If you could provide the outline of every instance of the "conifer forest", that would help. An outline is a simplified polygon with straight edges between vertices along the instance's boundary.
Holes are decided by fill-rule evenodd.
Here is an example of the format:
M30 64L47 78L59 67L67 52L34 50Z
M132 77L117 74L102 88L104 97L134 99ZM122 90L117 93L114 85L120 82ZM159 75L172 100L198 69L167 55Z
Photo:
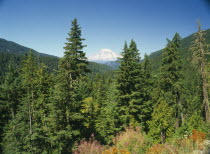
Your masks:
M126 40L122 47L121 56L116 62L119 66L115 69L102 64L87 61L82 27L76 18L71 21L64 48L64 56L60 58L46 55L41 56L33 50L22 48L24 54L20 55L11 53L1 52L0 57L0 120L0 153L7 154L118 154L189 154L199 152L207 153L210 148L210 113L209 100L210 90L209 86L210 82L210 29L203 30L200 21L197 22L197 32L187 37L183 38L176 32L172 39L166 39L165 48L149 55L141 55L141 44L137 44L134 39Z

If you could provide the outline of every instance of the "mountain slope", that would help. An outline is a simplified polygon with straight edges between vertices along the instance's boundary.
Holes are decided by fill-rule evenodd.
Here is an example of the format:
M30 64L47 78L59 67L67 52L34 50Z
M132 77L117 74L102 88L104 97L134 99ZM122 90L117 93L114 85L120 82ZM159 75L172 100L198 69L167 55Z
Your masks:
M51 56L53 55L43 54L45 53L40 53L34 50L24 46L18 44L14 42L10 41L0 38L0 52L12 54L19 55L25 55L26 52L27 54L30 50L35 54L33 55L42 56ZM52 56L55 57L57 56Z
M187 58L188 60L190 56L191 58L192 52L191 54L188 50L190 45L194 39L194 34L192 34L186 37L181 40L181 46L179 52L181 58L183 62L186 62ZM153 72L156 73L160 71L159 69L161 65L161 57L163 50L162 48L161 50L159 50L150 54L149 57L151 61L151 64ZM206 29L208 30L205 30L206 35L204 35L207 44L210 44L210 29Z
M14 61L16 65L20 66L21 65L21 61L24 59L24 55L30 51L31 50L37 58L37 60L40 62L38 63L43 63L48 67L49 71L53 72L58 69L59 59L59 57L54 56L46 54L40 53L34 50L27 47L23 46L11 41L8 41L4 39L0 39L0 77L3 76L6 71L7 65L8 65L10 60L12 60ZM113 68L109 66L104 64L100 64L93 62L89 62L88 68L89 67L92 73L100 73L107 72L113 70Z
M113 69L115 69L115 70L119 68L120 62L116 61L111 61L104 63L109 66Z

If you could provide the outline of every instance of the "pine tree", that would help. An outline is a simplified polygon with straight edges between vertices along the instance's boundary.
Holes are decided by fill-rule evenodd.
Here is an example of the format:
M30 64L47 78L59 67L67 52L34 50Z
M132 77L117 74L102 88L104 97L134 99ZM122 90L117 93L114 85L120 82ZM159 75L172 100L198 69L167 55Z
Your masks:
M86 40L82 38L81 37L81 28L77 22L77 20L76 18L72 21L71 30L69 34L68 32L69 38L67 38L68 43L64 43L67 45L63 48L65 49L64 56L60 62L59 67L59 69L64 71L68 71L69 78L73 81L77 80L81 77L86 75L84 74L90 71L87 68L87 63L88 65L87 59L84 51L83 53L82 49L87 46L82 44L82 41Z
M53 148L57 150L56 152L61 153L69 153L74 142L80 138L83 127L82 125L84 120L84 118L81 113L81 105L82 97L78 93L78 85L85 76L88 71L87 66L87 59L84 52L81 50L86 46L82 44L83 38L81 38L81 27L78 26L77 19L72 20L72 25L70 33L68 33L69 37L67 40L68 42L65 47L64 57L60 59L57 81L54 92L52 96L53 101L51 119L52 119L51 128L53 133L51 137L53 144Z
M47 110L47 105L49 97L49 90L51 83L49 82L49 78L47 74L44 66L42 64L39 69L36 59L31 52L26 56L26 59L22 62L21 75L21 87L23 91L20 105L18 106L18 110L16 115L14 119L10 120L7 126L3 144L5 153L9 153L13 152L18 153L26 152L31 153L40 153L48 151L50 143L47 139L48 138L47 133L46 126L47 128L46 120Z
M168 103L163 100L160 100L160 103L156 104L156 105L152 114L152 120L147 122L149 126L149 135L153 138L159 142L160 142L164 143L167 137L170 137L173 131L173 119L172 117L173 113L173 109L170 107L169 107Z
M142 79L143 77L141 89L142 93L143 103L142 118L143 126L146 128L143 130L148 131L148 126L146 122L147 121L151 119L152 109L153 109L152 96L152 92L154 87L153 82L151 71L151 66L149 58L147 55L148 54L145 54L143 63L142 64Z
M203 103L205 115L205 119L207 123L210 123L210 115L208 95L207 84L207 74L206 70L207 64L205 56L209 53L209 49L207 44L205 43L205 39L203 36L205 35L204 31L201 30L201 25L199 21L198 22L198 32L194 34L195 39L193 42L193 44L191 45L189 50L193 52L193 57L192 62L197 65L198 71L201 78L202 84L202 89Z
M124 47L122 54L121 52L122 59L121 57L119 60L120 64L117 79L117 88L119 92L119 99L118 108L120 123L119 125L121 126L123 124L128 124L129 122L129 113L128 108L130 99L131 89L131 81L129 71L131 70L130 61L129 51L126 41Z
M116 93L117 95L114 79L113 81L112 76L106 77L108 76L104 76L104 81L101 82L100 88L97 89L97 93L96 101L99 107L96 118L95 123L96 138L100 140L103 144L106 144L112 142L112 139L118 130L118 128L116 128L117 116L115 109L116 111Z
M10 61L8 66L7 71L5 75L3 83L0 85L1 93L0 92L1 98L1 103L2 107L6 109L8 112L9 119L11 119L15 117L17 111L16 111L20 101L21 89L20 84L21 81L19 75L19 70L16 65L15 67L14 61Z
M37 67L37 65L35 61L35 57L33 55L31 51L27 56L26 54L26 59L22 62L21 75L21 81L22 79L21 85L24 90L23 95L21 99L21 104L19 108L18 107L18 112L15 119L14 119L8 124L7 133L5 134L4 151L6 153L13 151L17 153L18 152L28 151L29 152L34 152L34 145L32 140L33 130L33 126L32 126L34 122L33 120L35 100L35 82Z
M131 125L130 124L134 125L138 125L139 124L141 120L140 113L140 108L141 110L140 104L142 103L141 98L142 100L141 91L138 89L141 87L142 73L140 62L140 58L137 47L136 43L132 40L128 49L127 44L128 43L125 43L123 52L121 53L122 57L120 60L120 64L118 73L117 82L117 88L119 92L119 97L118 110L121 122L121 127L124 123L125 126Z
M131 96L130 94L131 99L129 103L129 113L131 117L130 125L137 126L139 126L139 124L143 125L144 122L143 119L145 113L144 112L145 105L144 107L144 102L143 97L144 99L143 92L143 73L142 66L140 62L140 55L138 51L136 43L132 40L129 47L129 51L131 56L131 63L132 69L130 70L130 74L132 83Z
M0 142L2 142L3 134L3 130L5 129L5 125L11 120L14 120L17 112L18 105L20 104L21 92L21 84L20 86L21 81L19 75L19 70L16 65L15 65L13 60L10 60L9 64L7 68L7 72L6 72L1 85L0 86L0 128ZM2 147L0 147L0 153L2 153Z
M181 38L177 32L172 40L173 41L168 40L168 43L162 55L162 59L161 74L160 74L158 96L159 98L163 97L169 105L169 106L174 108L174 117L176 117L176 127L180 127L179 126L181 122L180 121L182 113L182 106L180 97L181 93L181 86L180 82L181 74L181 63L180 58L178 52L178 50L180 46L180 42Z
M35 143L35 148L37 152L45 152L49 153L51 150L50 145L51 143L49 139L50 134L49 129L49 125L50 121L49 118L50 112L50 108L49 110L51 103L50 96L51 90L54 84L53 79L52 81L52 76L47 70L47 66L46 66L42 63L41 63L36 73L36 96L37 94L36 99L34 107L34 122L33 126L34 132L33 139Z

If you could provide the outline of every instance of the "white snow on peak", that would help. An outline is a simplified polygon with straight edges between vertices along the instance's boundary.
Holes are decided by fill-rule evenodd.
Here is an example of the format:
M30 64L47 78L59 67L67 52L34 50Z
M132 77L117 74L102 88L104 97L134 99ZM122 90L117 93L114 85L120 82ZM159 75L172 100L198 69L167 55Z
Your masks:
M100 63L104 63L110 61L115 61L119 58L120 58L122 57L111 50L109 49L101 49L96 55L90 56L88 58L89 61L99 62Z

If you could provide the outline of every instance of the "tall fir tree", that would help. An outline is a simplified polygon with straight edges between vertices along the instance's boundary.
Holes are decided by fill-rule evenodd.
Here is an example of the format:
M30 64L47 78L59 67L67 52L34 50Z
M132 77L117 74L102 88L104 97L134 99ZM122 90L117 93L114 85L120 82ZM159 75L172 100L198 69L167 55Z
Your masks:
M148 131L148 124L145 122L151 119L152 109L153 109L152 96L152 91L154 87L154 83L151 72L151 66L149 58L147 54L145 54L143 63L142 64L142 74L143 81L142 79L142 84L141 88L143 101L142 108L142 122L145 131Z
M159 86L158 96L159 98L163 97L166 102L169 103L169 106L174 108L174 117L176 117L176 122L175 126L178 128L182 122L181 119L182 112L181 95L181 86L180 82L181 74L181 61L179 56L178 49L180 48L180 44L181 38L177 32L172 40L173 41L168 40L168 43L162 55L162 62L160 78L158 88Z
M116 85L111 75L110 77L104 76L104 81L101 82L100 87L96 90L98 94L96 100L97 104L99 104L99 108L96 119L95 123L96 137L98 139L104 144L111 143L114 136L118 130L120 129L116 128L117 116L115 109L116 111L116 93L117 95L116 89Z
M86 46L82 44L83 38L81 38L81 28L77 22L76 17L72 22L72 26L69 34L69 38L67 38L67 42L65 48L64 57L60 59L58 74L57 81L53 95L54 102L53 103L51 112L53 112L51 116L52 120L53 120L51 128L53 133L52 134L53 148L59 153L67 153L71 152L71 148L76 140L81 137L81 133L83 129L83 124L84 118L80 112L81 108L82 97L77 93L78 85L85 76L88 71L87 66L87 59L84 52L81 50Z
M1 102L1 108L5 108L8 112L9 119L13 119L15 116L17 111L17 107L19 104L20 103L21 87L20 83L21 83L19 72L19 67L18 69L14 62L15 61L10 61L8 66L7 71L3 80L3 82L0 86L1 94L0 92Z
M119 120L120 120L119 124L120 126L124 124L129 124L129 113L128 108L130 99L131 89L131 79L129 72L131 68L130 67L130 61L129 50L127 44L127 42L125 42L123 51L121 54L122 58L119 59L120 64L117 79L117 87L119 94L119 101L118 106Z
M174 131L173 123L174 121L172 117L173 115L173 110L168 104L168 103L163 100L159 100L161 101L157 104L156 105L153 112L151 116L152 116L151 120L147 122L149 126L149 132L148 134L154 139L158 142L160 142L165 143L165 140L172 135L173 129Z
M123 51L121 54L122 58L119 59L120 63L117 80L117 88L119 92L119 98L118 109L121 122L121 124L120 125L124 127L130 125L139 125L141 122L141 112L142 94L141 96L142 91L140 90L142 81L142 71L140 62L140 58L137 47L136 43L132 40L128 49L127 43L125 43Z
M68 43L64 43L67 45L63 48L65 49L64 56L61 60L59 66L59 70L68 71L68 74L72 81L75 81L84 76L89 71L87 68L87 63L88 65L86 54L81 50L87 45L83 45L82 42L83 41L86 39L82 38L81 37L81 27L79 27L79 25L76 18L72 21L71 30L69 34L68 32L69 38L67 38Z
M141 57L140 56L139 49L138 51L136 43L132 40L129 47L129 50L131 58L131 63L132 69L130 70L130 74L132 83L131 96L130 94L131 99L129 103L129 113L131 117L130 124L131 125L136 126L143 125L144 109L144 104L143 97L144 99L143 92L143 73L142 66L140 62Z
M210 123L210 115L209 102L208 89L207 78L207 74L206 70L207 68L206 55L209 54L209 48L207 44L205 42L205 37L204 39L205 32L201 30L201 25L199 21L198 22L198 32L194 34L195 39L190 47L190 49L189 50L193 52L193 57L192 61L196 66L199 73L200 79L201 77L201 82L203 102L205 117L206 122L209 123Z
M5 127L10 120L14 120L17 112L17 109L19 105L20 104L22 91L21 86L21 81L19 71L19 69L15 64L13 60L10 60L9 64L7 68L7 72L6 72L1 85L0 86L0 120L1 118L0 125L0 142L2 142L3 135L4 133ZM4 152L2 151L2 146L0 146L0 153Z
M42 66L39 69L36 59L31 52L26 56L26 59L22 61L21 76L21 87L23 91L21 98L21 102L19 106L18 105L18 110L16 115L14 119L10 120L7 126L3 144L5 153L10 153L12 152L17 153L21 153L25 152L30 153L38 153L47 152L49 147L50 143L47 139L46 123L44 122L46 119L46 114L47 106L46 101L49 96L49 92L48 90L50 86L49 82L48 77L45 70Z

